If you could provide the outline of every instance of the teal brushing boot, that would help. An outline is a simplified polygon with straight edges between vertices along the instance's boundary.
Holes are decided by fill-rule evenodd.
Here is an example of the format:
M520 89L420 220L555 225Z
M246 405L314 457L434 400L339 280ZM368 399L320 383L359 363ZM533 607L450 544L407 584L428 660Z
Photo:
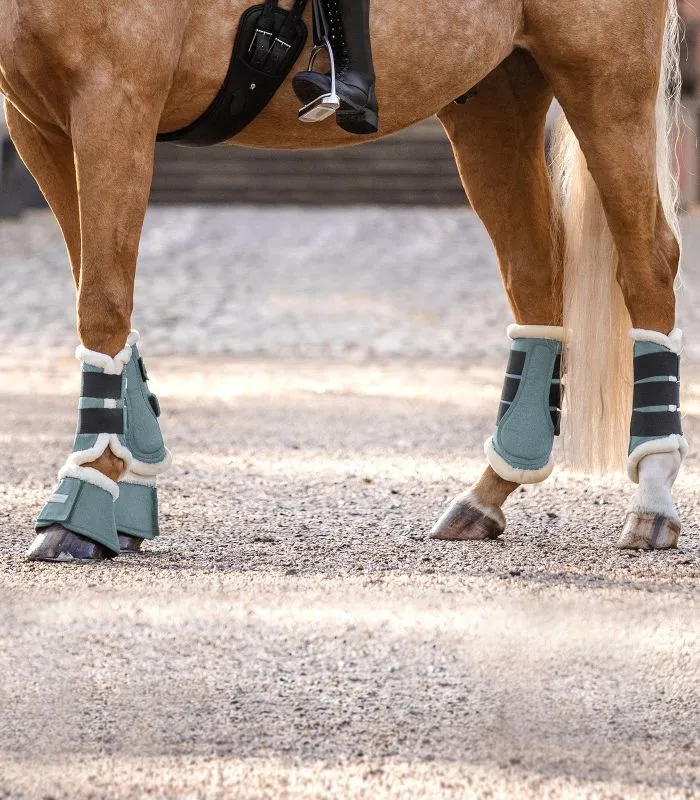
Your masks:
M119 485L120 495L115 504L116 523L121 551L138 552L144 540L154 540L159 534L156 476L170 468L171 456L164 443L159 423L160 407L157 397L149 391L147 384L148 376L144 363L134 342L131 358L125 369L126 379L126 406L128 423L125 440L132 455L131 468Z
M558 327L513 325L507 330L513 342L496 426L493 436L486 442L485 450L489 464L496 473L505 480L520 484L540 483L551 474L553 467L552 453L554 440L559 431L561 399L561 358L563 329Z
M27 555L30 560L61 561L84 560L101 560L112 558L120 552L113 502L119 495L118 485L99 471L85 465L96 460L108 449L128 465L132 459L125 442L126 421L124 363L132 355L128 345L114 358L79 347L76 354L82 362L82 386L79 407L79 420L72 453L59 473L59 484L40 513L35 526L38 534Z
M673 485L688 451L688 445L684 437L680 406L680 356L682 349L682 332L677 328L667 335L652 330L634 329L630 333L634 341L634 388L628 463L629 478L638 485L617 546L622 549L649 550L677 548L682 523L673 497Z

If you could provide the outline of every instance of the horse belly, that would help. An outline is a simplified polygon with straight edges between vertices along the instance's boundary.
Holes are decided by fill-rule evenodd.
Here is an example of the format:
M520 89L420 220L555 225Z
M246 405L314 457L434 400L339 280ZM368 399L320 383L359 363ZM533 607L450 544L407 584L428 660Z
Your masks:
M381 136L395 132L432 115L480 81L512 51L514 38L521 27L521 0L372 0L372 32L378 94L381 110ZM220 87L227 71L239 18L250 4L245 0L204 0L196 3L184 39L181 55L160 127L161 132L176 130L190 123L205 111ZM296 70L306 68L311 46L310 42L295 68L263 113L230 143L250 146L291 149L340 146L368 140L345 133L330 121L309 126L296 121L299 103L291 87L291 79ZM310 14L307 10L307 23L310 28Z

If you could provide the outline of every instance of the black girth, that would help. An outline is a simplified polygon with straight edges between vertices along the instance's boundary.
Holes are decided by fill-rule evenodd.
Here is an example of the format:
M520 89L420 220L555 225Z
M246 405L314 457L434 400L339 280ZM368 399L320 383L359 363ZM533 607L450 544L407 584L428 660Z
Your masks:
M278 0L266 0L264 4L252 6L241 17L227 74L220 90L207 110L191 124L176 131L158 135L157 140L161 142L173 142L193 146L208 146L227 141L242 131L268 104L291 70L304 48L308 33L302 16L308 0L296 0L290 11L278 7Z

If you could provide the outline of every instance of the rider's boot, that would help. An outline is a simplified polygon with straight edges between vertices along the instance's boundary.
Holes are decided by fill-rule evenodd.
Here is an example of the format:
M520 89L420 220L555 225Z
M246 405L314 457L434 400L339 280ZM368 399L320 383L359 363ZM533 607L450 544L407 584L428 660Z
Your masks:
M335 88L340 104L336 114L337 124L350 133L362 135L372 134L378 132L378 109L375 88L375 77L372 58L369 18L370 14L370 0L322 0L328 31L329 42L332 49L335 63L336 81ZM300 113L300 119L307 121L318 121L322 116L314 116L312 107L319 98L331 94L333 87L332 75L305 70L293 78L293 87L298 97L306 106Z

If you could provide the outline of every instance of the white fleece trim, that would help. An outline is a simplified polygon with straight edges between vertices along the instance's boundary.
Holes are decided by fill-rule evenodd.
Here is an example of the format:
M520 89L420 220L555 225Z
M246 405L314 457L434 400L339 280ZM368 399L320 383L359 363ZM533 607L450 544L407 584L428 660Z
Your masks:
M125 462L125 471L128 470L133 460L130 450L122 444L116 434L103 433L98 435L95 444L91 448L71 453L67 459L66 464L73 464L79 466L97 459L105 452L108 447L115 456Z
M140 341L140 335L138 331L133 328L127 338L127 345L132 346L136 344Z
M119 498L119 485L105 475L94 468L75 465L67 462L58 474L59 481L65 478L73 478L78 479L96 486L108 492L112 497L114 502Z
M539 483L547 479L552 473L554 466L554 462L551 456L547 464L539 470L530 470L513 467L500 456L495 450L493 445L492 436L485 442L484 449L489 464L498 475L505 480L520 484L530 484Z
M685 459L689 448L686 439L682 436L673 434L666 437L650 440L641 444L633 450L628 459L627 466L628 475L631 481L635 483L639 483L639 465L642 459L651 454L676 452L680 452L681 460Z
M172 454L166 447L166 457L160 462L154 464L141 462L138 459L132 458L130 465L131 472L143 477L156 476L164 473L169 470L172 465Z
M631 338L637 342L651 342L665 347L675 354L681 354L683 346L683 335L681 329L677 328L673 329L668 336L656 331L633 328L630 332Z
M149 477L141 476L132 472L128 472L121 480L120 483L124 483L154 488L156 487L157 481L155 477Z
M565 338L565 331L564 327L556 326L528 325L510 324L507 329L507 335L512 340L521 338L530 339L536 338L539 339L545 339L564 342Z
M114 375L121 375L126 364L130 361L132 352L131 347L127 345L113 358L105 354L90 350L81 344L76 348L75 355L78 360L91 366L102 369L105 374Z

